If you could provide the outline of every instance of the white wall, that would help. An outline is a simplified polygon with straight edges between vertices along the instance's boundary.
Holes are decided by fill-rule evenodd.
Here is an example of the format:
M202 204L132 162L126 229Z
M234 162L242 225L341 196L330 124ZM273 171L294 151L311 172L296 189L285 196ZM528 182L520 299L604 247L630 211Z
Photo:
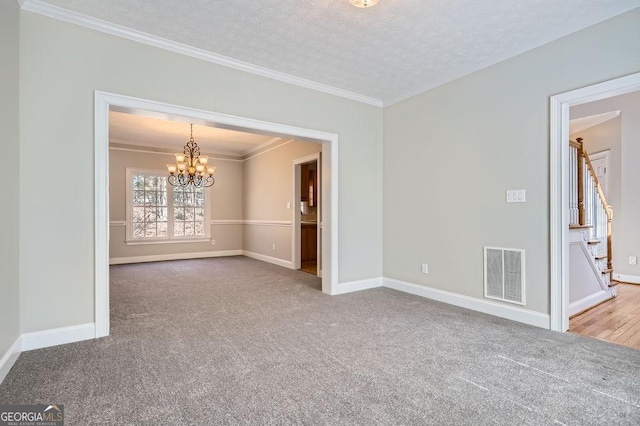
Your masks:
M384 276L478 298L483 298L483 245L526 249L526 309L548 314L550 293L549 184L549 96L640 71L640 8L629 12L386 108L384 114ZM505 204L506 189L526 189L527 203ZM420 262L429 263L429 275L420 274Z
M296 141L282 145L275 149L266 151L262 154L250 157L244 161L244 220L251 221L292 222L295 205L293 197L293 160L322 151L322 144ZM262 223L260 224L244 224L243 246L244 250L292 262L292 239L293 225L285 226L281 224L270 225ZM291 203L292 209L286 209L287 202ZM275 251L272 244L276 245Z
M0 72L0 125L3 135L0 141L0 150L3 154L3 168L6 178L3 188L3 201L0 210L0 278L0 358L16 340L19 334L19 256L18 258L20 216L19 211L19 166L20 148L17 142L19 138L19 12L16 1L2 1L0 5Z
M98 90L333 133L339 135L339 283L377 277L382 274L382 151L382 109L220 66L27 12L21 11L20 37L21 92L20 143L22 148L20 174L21 250L20 268L22 333L90 322L94 322L93 209L94 194L93 187L94 91ZM46 191L42 191L42 176L30 170L52 171L53 163L73 164L74 172L68 179L49 179ZM42 194L38 197L30 196L36 191Z
M109 239L109 255L112 260L132 257L235 250L242 250L242 226L235 224L219 224L211 225L211 238L217 242L214 247L211 242L135 245L127 245L125 241L126 235L126 228L120 225L111 225ZM109 165L109 196L110 222L126 221L126 167L166 171L166 164L176 160L173 154L138 152L111 148L110 152ZM217 182L207 190L211 208L209 220L242 220L242 194L243 188L242 163L238 160L223 160L211 158L211 163L217 167L215 178Z
M629 265L628 256L640 257L640 192L637 187L640 180L640 90L632 93L577 106L571 109L571 118L577 118L617 110L622 110L618 119L620 136L620 150L619 155L613 155L614 160L619 157L619 162L611 164L614 171L613 188L617 188L618 194L614 192L611 203L614 209L614 220L612 225L613 263L615 273L640 277L640 265ZM606 122L590 130L588 129L576 136L583 136L587 145L595 138L596 146L588 145L588 149L593 150L605 145L616 138L615 129L608 129ZM609 126L616 124L612 122Z

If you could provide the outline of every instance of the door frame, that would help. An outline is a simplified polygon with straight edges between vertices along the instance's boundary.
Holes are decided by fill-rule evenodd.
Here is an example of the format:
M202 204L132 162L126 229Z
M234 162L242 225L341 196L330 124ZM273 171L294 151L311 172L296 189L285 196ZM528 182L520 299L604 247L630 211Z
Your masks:
M317 276L322 278L322 257L321 244L323 219L322 208L322 194L324 183L322 179L323 174L322 169L321 152L317 152L303 157L297 158L292 161L293 165L293 194L292 198L294 204L292 214L293 231L292 234L292 255L293 269L297 270L301 268L301 214L299 214L301 199L301 190L300 186L301 174L301 166L308 163L317 162L319 176L318 177L321 187L317 199L318 210L320 213L317 229Z
M132 113L141 112L157 114L160 119L174 116L185 117L193 121L228 129L286 136L303 141L322 143L324 161L322 163L322 216L324 223L322 250L322 258L330 260L324 263L322 291L329 294L336 294L338 285L339 258L338 196L339 187L338 164L338 134L219 113L156 101L100 91L94 91L94 98L94 220L94 287L95 309L95 331L96 337L108 336L110 327L109 304L109 115L110 109Z
M640 90L640 72L556 95L550 97L550 273L550 297L551 301L550 318L550 330L565 332L569 326L568 309L569 293L568 243L569 227L568 209L569 189L569 172L568 168L569 156L569 123L571 107L608 98Z
M610 201L609 185L609 181L610 159L611 149L604 150L589 154L589 157L592 163L598 160L603 159L605 160L605 168L606 180L605 185L602 185L605 196ZM595 165L594 170L595 172Z

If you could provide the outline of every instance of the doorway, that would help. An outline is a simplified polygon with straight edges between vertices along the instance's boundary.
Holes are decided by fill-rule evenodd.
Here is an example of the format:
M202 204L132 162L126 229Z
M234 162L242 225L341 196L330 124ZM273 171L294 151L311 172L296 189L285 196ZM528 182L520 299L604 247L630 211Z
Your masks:
M616 79L550 97L550 127L551 131L550 162L550 198L551 210L550 214L551 258L551 313L550 317L551 329L555 331L566 332L569 327L568 305L569 301L569 208L569 124L571 107L609 98L640 90L640 72Z
M336 294L338 279L338 152L337 146L338 138L336 134L206 111L148 100L104 92L95 91L94 182L94 213L95 305L95 317L96 337L109 336L109 182L109 112L113 110L135 114L143 111L166 119L177 116L189 119L191 123L205 122L220 128L262 134L288 137L303 141L321 143L324 161L320 164L321 189L323 202L321 209L324 231L321 235L322 259L328 259L324 264L322 278L322 291L329 294Z
M293 249L294 269L298 269L322 278L322 181L322 172L321 153L319 152L293 160L293 174L294 178L293 197L295 205L293 222L294 226L293 240Z

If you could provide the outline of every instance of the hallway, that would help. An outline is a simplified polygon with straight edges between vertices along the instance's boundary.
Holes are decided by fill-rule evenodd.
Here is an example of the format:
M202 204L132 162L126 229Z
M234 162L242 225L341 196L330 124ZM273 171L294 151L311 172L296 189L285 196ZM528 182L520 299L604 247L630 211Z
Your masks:
M618 284L618 296L578 315L570 319L569 332L592 337L635 348L640 350L640 285L630 284Z

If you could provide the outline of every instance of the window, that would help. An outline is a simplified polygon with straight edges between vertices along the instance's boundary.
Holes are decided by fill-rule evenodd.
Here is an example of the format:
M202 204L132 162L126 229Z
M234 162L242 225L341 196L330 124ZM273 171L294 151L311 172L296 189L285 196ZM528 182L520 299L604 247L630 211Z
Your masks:
M185 187L174 187L168 183L165 172L134 169L127 168L127 243L181 242L208 239L209 235L208 212L206 189L191 186Z

